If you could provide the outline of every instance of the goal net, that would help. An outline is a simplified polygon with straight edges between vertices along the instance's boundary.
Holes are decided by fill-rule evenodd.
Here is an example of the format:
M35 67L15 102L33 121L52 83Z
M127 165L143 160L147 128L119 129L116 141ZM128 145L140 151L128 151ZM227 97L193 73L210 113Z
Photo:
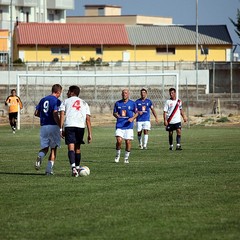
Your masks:
M52 85L57 83L62 85L63 91L60 100L64 100L67 96L66 94L70 85L78 85L81 89L80 95L79 97L85 100L90 106L93 124L106 124L116 121L112 116L112 112L114 104L117 100L121 99L121 92L124 88L128 88L130 92L130 99L137 100L140 96L140 90L145 87L148 91L148 96L152 101L156 110L158 115L162 117L163 106L166 99L169 98L168 88L175 87L178 96L178 83L179 81L177 73L140 73L138 74L19 74L17 77L17 93L20 97L23 103L23 109L19 115L18 120L18 128L31 125L32 126L39 124L39 119L34 116L34 111L36 106L43 97L51 94L51 89Z

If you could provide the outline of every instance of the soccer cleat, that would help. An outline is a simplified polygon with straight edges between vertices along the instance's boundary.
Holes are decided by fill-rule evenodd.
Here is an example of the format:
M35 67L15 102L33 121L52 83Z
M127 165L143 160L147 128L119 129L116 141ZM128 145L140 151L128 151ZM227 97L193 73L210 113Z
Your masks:
M41 159L38 155L35 165L35 169L38 170L40 169L41 165Z
M53 171L49 172L45 172L46 177L47 176L51 176L54 175Z
M169 148L170 151L173 151L173 146L172 144Z
M143 149L143 147L140 143L139 148L142 149Z
M77 170L77 171L80 176L81 167L75 169Z
M78 177L79 175L78 170L77 172L76 168L73 168L72 171L72 176L74 177Z
M181 145L178 145L176 148L176 150L182 150Z
M115 162L118 163L120 158L120 156L116 156L115 158Z
M146 150L147 150L147 146L144 146L143 149Z
M14 127L12 127L13 134L15 134L16 130L16 128Z
M125 158L124 163L129 164L129 160L127 158L126 160Z

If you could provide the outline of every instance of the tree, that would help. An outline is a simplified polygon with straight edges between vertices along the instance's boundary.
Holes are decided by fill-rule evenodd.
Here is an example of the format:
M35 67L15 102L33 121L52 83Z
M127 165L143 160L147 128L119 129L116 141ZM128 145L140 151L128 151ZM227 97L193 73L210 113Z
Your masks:
M236 33L239 37L240 39L240 11L238 8L237 10L237 21L236 23L233 19L229 18L232 23L235 27L236 28L235 31Z

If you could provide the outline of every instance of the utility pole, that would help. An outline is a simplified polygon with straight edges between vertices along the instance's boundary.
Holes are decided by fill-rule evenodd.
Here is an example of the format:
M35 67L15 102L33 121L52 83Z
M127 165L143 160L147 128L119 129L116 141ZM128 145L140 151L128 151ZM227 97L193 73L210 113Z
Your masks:
M196 88L197 102L198 100L198 46L199 42L198 35L198 0L196 0Z

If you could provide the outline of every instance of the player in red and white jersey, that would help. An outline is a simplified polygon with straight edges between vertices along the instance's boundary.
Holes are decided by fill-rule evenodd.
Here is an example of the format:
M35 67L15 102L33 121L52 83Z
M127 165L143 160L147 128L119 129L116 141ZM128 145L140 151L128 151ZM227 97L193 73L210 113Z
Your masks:
M78 97L81 89L77 86L70 86L67 94L68 98L63 101L60 107L60 123L62 127L59 131L62 131L62 136L65 137L65 142L68 147L68 156L71 167L72 172L72 176L77 177L79 176L81 157L81 152L80 148L81 144L84 144L84 136L85 128L87 125L88 135L88 143L91 143L92 139L92 135L90 115L90 109L88 104L82 99Z
M173 150L173 132L175 129L177 134L176 138L177 146L176 145L176 150L182 150L181 145L181 127L182 129L181 122L181 115L185 123L187 120L187 118L184 113L182 107L182 102L180 99L176 99L176 89L174 88L170 88L169 91L170 99L165 102L163 115L164 123L165 127L166 125L166 131L170 132L169 133L169 146L170 144L169 150Z

